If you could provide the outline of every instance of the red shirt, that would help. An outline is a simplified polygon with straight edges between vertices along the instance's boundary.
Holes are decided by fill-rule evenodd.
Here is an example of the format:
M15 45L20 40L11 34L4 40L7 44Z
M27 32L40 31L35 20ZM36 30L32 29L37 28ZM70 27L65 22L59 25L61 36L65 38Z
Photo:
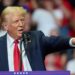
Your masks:
M71 5L68 1L69 0L63 0L63 3L66 9L67 8L72 14L73 9ZM64 15L63 25L67 25L68 24L68 20Z

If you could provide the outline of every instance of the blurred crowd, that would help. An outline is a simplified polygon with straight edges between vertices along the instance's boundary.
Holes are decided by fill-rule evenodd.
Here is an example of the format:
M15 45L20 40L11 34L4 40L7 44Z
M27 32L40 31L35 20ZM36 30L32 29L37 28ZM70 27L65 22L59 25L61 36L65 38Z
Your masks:
M1 13L4 8L8 6L21 6L27 11L27 15L25 17L25 22L26 26L25 26L26 28L24 29L28 29L25 31L36 30L40 30L47 36L63 36L67 37L67 36L71 37L75 37L75 0L0 0L0 37L4 35L6 32L5 27L4 29L3 24L1 24L2 19L1 18ZM70 50L70 49L68 50L64 50L60 52L49 54L45 57L45 62L44 60L45 66L47 71L56 70L68 70L70 71L72 75L75 75L75 50ZM28 25L30 25L30 29L29 27Z

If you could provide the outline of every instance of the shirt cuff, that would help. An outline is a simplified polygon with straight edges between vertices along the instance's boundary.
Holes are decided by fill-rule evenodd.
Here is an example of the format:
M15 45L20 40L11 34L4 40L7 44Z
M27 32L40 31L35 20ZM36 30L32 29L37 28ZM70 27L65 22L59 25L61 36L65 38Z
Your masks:
M69 42L69 44L71 47L75 47L75 46L72 42L72 37Z

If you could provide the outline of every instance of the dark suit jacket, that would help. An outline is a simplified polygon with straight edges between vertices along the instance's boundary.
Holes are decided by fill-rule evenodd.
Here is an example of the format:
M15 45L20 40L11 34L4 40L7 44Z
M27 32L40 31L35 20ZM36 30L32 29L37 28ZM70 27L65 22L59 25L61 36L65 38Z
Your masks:
M45 70L44 63L44 58L46 54L59 51L62 49L63 50L64 49L71 48L69 44L69 42L70 38L55 37L53 36L49 37L45 37L43 33L39 31L31 31L33 32L28 32L29 37L30 35L31 43L30 41L27 45L27 48L25 49L27 54L28 59L30 63L32 70L34 71L38 70L36 71ZM0 38L0 71L9 71L8 59L7 54L8 54L7 51L7 36L6 35Z

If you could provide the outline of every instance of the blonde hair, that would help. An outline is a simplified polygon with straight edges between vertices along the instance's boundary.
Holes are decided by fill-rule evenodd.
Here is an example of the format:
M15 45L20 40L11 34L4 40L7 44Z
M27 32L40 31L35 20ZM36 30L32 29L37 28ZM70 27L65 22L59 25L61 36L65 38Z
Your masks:
M22 7L18 6L9 6L5 8L2 12L1 16L2 22L5 20L5 16L11 14L17 13L18 14L24 15L28 12Z

